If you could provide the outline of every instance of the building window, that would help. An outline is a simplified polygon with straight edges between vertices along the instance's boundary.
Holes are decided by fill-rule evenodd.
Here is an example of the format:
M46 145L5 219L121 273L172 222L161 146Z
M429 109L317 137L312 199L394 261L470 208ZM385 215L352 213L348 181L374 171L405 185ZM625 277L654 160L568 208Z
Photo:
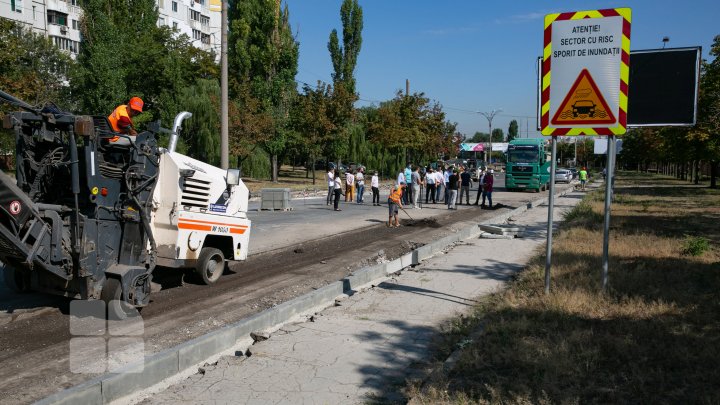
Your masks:
M199 21L200 19L200 14L199 12L194 10L190 10L190 19L193 21Z
M194 40L198 40L201 39L201 33L200 31L196 29L192 29L193 38Z
M205 27L209 26L210 21L210 17L209 16L201 15L200 18L201 25Z
M164 26L165 24L165 18L163 17L159 17L158 21L158 25L160 26Z
M164 0L158 0L158 6L160 9L164 9Z
M78 21L76 20L72 20L72 28L75 30L79 29L78 28Z
M173 30L178 30L178 24L177 22L173 22Z
M22 13L22 0L10 0L11 8L11 10L18 13Z
M210 43L210 35L208 34L202 34L201 37L201 43L209 45Z
M178 10L178 3L175 1L173 1L172 4L172 10L173 12L177 12Z
M50 24L54 24L63 26L67 26L68 22L68 15L57 11L56 11L51 10L47 11L47 22Z

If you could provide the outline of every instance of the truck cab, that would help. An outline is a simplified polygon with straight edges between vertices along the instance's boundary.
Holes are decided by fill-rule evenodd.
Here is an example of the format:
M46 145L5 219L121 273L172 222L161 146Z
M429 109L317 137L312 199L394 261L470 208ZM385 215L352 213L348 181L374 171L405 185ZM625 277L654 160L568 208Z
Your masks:
M517 191L529 189L539 192L547 189L550 179L550 158L546 148L545 139L514 139L508 145L505 182L507 191Z

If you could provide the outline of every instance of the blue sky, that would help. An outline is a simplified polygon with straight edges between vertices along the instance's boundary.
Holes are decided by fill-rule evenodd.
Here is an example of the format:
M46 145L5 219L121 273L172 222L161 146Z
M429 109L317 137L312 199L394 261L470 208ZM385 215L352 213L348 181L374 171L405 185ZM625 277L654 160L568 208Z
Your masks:
M710 0L680 2L667 0L610 2L606 1L575 1L571 2L518 0L514 1L449 0L359 0L364 16L363 43L355 73L360 100L358 106L374 104L393 98L396 92L405 89L405 79L410 80L410 92L421 92L442 105L449 121L456 122L461 133L471 136L477 131L488 132L488 121L475 111L504 110L493 119L493 128L501 128L506 132L512 118L518 121L521 135L540 136L535 129L536 93L536 60L542 51L543 17L548 13L622 7L630 7L632 11L631 50L662 48L662 37L669 36L668 47L702 46L703 58L708 58L713 37L720 34L720 1ZM331 82L332 67L327 46L329 35L334 27L341 34L340 9L343 0L283 0L289 5L291 26L300 44L300 56L297 80L313 85L318 81Z

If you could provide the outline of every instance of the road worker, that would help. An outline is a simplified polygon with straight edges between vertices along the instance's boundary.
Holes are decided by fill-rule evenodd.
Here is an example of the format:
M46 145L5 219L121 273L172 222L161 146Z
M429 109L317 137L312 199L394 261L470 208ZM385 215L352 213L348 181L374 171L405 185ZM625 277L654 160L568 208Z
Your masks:
M389 227L399 227L398 209L402 209L402 197L404 193L407 184L403 181L401 181L400 184L392 188L391 192L388 198L389 215L389 219L387 225Z
M127 104L120 105L107 117L114 131L123 134L130 135L130 140L126 137L116 136L108 140L112 143L120 145L128 145L131 139L133 142L137 133L134 127L132 118L141 113L145 102L140 97L132 97Z

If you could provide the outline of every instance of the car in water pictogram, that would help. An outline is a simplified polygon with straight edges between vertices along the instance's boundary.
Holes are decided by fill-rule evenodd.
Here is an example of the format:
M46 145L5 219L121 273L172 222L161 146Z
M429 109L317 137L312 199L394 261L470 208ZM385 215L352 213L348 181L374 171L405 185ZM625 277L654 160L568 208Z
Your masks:
M572 109L573 117L578 117L578 115L588 115L589 117L593 117L595 113L595 109L596 105L592 101L588 100L578 100L573 104Z

